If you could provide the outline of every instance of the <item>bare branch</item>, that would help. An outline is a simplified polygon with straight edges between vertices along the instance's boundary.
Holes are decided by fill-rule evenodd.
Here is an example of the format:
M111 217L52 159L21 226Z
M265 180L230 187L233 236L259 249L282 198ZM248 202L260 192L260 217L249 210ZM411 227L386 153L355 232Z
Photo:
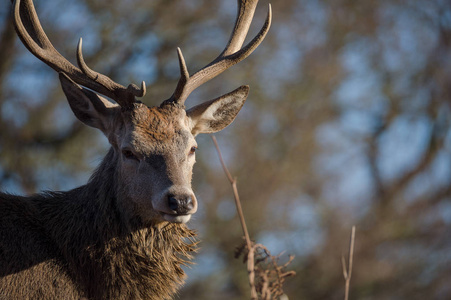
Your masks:
M227 168L224 161L216 139L214 135L211 136L211 137L215 145L223 169L227 176L229 181L232 186L234 195L235 202L237 210L240 220L243 232L246 242L248 249L251 249L251 241L248 232L244 217L238 192L236 183L236 179L233 178Z
M349 296L349 292L350 282L352 274L353 260L354 249L355 233L355 226L352 226L349 249L348 265L346 268L346 264L344 256L341 257L343 270L343 273L345 281L345 300L348 300Z
M244 252L244 259L247 263L248 277L251 290L251 300L261 299L265 300L274 299L283 295L283 284L286 278L296 275L295 271L285 271L285 269L293 260L295 256L290 256L288 262L280 266L278 262L280 255L276 256L272 256L269 250L264 246L260 244L256 244L251 241L248 234L236 184L236 179L233 178L225 164L217 142L216 137L212 136L221 164L226 175L233 188L234 197L245 238L245 245L237 248L237 258Z

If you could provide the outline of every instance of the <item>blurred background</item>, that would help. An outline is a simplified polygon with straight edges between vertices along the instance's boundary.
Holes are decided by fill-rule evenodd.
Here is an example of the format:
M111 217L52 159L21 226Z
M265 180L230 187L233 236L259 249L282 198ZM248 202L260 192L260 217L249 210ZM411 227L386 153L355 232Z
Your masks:
M229 168L238 179L238 186L251 237L269 248L274 255L283 252L282 261L292 254L297 256L289 268L298 274L286 282L285 291L290 299L343 299L344 287L340 256L347 253L351 226L357 226L351 299L451 299L451 2L446 0L403 1L399 0L359 1L279 0L273 2L273 25L265 41L250 57L193 93L186 103L191 106L230 91L243 84L252 86L248 101L235 122L217 136ZM84 55L89 66L125 85L146 80L148 92L143 101L149 105L157 105L172 94L179 76L176 47L182 48L189 70L193 73L216 57L225 46L235 20L236 0L50 0L36 0L36 7L45 31L60 52L75 64L75 50L79 37L83 37ZM10 16L11 1L0 6L0 190L27 195L42 190L66 190L84 184L107 150L107 140L97 131L82 125L73 115L63 95L55 72L26 51L15 34ZM241 243L242 232L235 211L231 189L222 170L210 136L200 136L193 185L200 201L200 208L190 226L198 231L202 244L194 265L187 270L189 278L178 299L250 299L245 265L234 257L234 248ZM269 1L261 0L249 36L253 36L264 22Z

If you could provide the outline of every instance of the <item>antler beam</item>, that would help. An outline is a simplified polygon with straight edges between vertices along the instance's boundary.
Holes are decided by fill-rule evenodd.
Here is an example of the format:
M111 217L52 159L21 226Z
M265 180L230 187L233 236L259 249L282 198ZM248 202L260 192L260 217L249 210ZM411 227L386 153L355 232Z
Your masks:
M238 11L234 29L227 45L223 51L218 57L191 76L190 76L180 48L177 49L180 67L181 75L174 93L168 101L177 103L182 106L191 92L206 82L212 79L223 72L227 69L248 57L260 44L266 36L271 24L272 15L271 4L268 8L268 13L264 25L256 36L243 48L242 47L252 21L255 9L259 0L238 0Z
M77 83L101 94L111 98L124 108L130 108L135 101L135 97L143 97L146 91L144 80L139 88L131 83L127 88L115 82L108 77L92 70L85 63L81 52L82 43L81 38L77 48L77 59L79 68L76 67L60 54L54 47L43 30L39 20L32 0L12 0L14 8L14 24L19 37L30 52L42 61L58 72L64 73Z

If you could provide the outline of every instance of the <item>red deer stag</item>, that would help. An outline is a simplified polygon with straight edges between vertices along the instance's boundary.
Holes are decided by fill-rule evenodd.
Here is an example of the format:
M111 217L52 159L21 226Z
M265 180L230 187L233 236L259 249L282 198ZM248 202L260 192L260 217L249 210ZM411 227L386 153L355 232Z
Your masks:
M181 51L177 49L181 75L174 93L158 107L148 107L134 98L145 95L144 81L140 88L132 84L126 87L89 68L83 60L81 38L77 50L77 67L72 64L55 49L41 27L32 0L12 0L16 32L28 50L58 73L64 93L75 116L86 125L100 129L109 140L111 148L87 184L66 192L47 192L28 197L0 194L0 299L169 299L186 277L180 266L187 263L196 244L192 240L194 233L184 225L196 211L198 204L191 187L191 181L196 148L195 136L200 133L212 133L223 129L232 122L245 102L249 88L245 85L225 95L185 110L185 101L193 90L249 56L263 40L270 26L271 8L262 29L247 45L243 46L258 0L239 0L236 22L228 44L219 56L193 75L189 73ZM98 94L111 98L118 104L113 104Z

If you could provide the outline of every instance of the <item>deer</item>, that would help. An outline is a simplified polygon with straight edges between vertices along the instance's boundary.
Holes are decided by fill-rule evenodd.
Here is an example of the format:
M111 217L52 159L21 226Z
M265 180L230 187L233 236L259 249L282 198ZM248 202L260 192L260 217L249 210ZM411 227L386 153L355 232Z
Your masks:
M14 25L19 38L31 53L58 73L62 89L76 118L86 125L100 130L109 141L111 147L86 184L68 191L49 191L23 197L0 192L0 299L170 299L183 284L186 277L183 267L191 263L198 244L195 231L188 228L187 223L198 208L198 201L192 190L191 183L197 145L195 138L198 134L219 132L233 122L248 96L249 87L244 85L227 94L186 109L185 101L195 89L249 56L263 41L271 25L272 14L270 4L264 24L252 40L243 46L258 0L238 0L238 9L234 27L226 47L214 60L191 75L181 51L177 48L180 76L173 94L158 106L150 107L136 99L145 96L146 86L144 81L138 86L132 83L126 87L91 69L83 58L81 37L76 50L77 67L57 51L42 28L32 0L12 0Z

